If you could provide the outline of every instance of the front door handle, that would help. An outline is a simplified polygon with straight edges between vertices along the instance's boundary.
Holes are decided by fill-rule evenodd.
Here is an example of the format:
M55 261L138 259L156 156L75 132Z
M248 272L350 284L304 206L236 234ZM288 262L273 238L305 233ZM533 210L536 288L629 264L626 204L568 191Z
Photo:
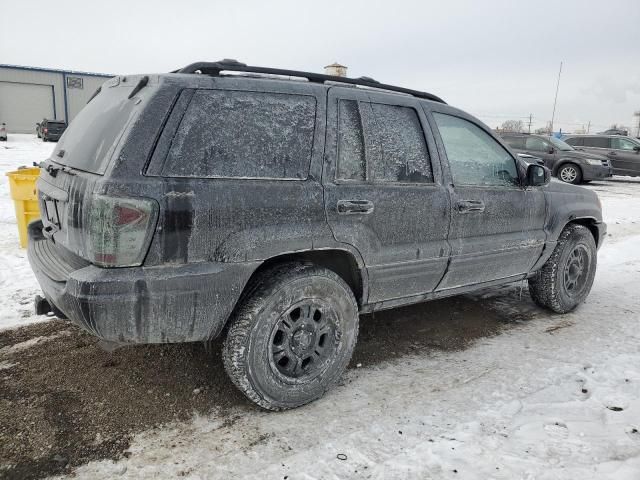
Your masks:
M371 201L365 200L338 200L337 204L337 208L338 214L371 214L374 210L374 205Z
M457 212L461 213L484 212L485 208L484 202L477 200L461 200L456 203Z
M610 151L608 154L611 156L616 156L617 154L618 153L614 151Z

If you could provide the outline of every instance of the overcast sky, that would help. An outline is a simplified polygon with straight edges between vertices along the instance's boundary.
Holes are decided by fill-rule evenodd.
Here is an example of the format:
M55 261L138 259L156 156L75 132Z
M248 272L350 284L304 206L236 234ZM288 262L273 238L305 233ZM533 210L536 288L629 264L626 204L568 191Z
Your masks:
M250 64L321 72L324 65L337 61L349 66L348 76L370 76L382 82L428 91L443 97L449 103L473 113L494 127L509 118L522 119L533 113L535 128L550 120L560 60L564 62L555 123L567 131L592 121L592 131L604 129L614 122L631 126L634 111L640 110L640 0L542 1L366 1L205 1L173 0L92 2L85 0L3 0L0 4L0 63L120 74L169 71L198 60L236 59Z

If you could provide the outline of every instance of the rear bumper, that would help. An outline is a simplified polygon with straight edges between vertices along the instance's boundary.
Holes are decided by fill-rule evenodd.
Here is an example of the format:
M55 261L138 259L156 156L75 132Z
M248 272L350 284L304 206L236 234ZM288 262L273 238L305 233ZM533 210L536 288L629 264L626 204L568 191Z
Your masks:
M593 180L604 179L612 176L612 168L608 166L586 165L582 165L583 180Z
M41 235L42 222L33 222L29 227L28 259L47 300L73 322L101 339L122 343L160 343L200 341L215 337L221 332L247 281L257 266L257 262L237 263L209 263L186 265L152 267L100 268L82 261L72 262L56 254L49 241Z

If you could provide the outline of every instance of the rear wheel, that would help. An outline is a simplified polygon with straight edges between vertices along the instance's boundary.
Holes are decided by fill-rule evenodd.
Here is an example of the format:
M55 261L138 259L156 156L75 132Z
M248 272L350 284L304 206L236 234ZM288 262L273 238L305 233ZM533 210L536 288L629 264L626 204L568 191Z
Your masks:
M319 398L335 384L347 366L356 343L358 328L358 307L352 291L342 278L332 271L311 264L289 263L264 272L258 277L232 319L223 348L224 366L233 383L252 401L266 409L281 410L298 407Z
M582 180L582 173L580 167L572 163L569 163L562 165L558 171L557 175L560 180L566 183L576 184L580 184Z
M528 281L531 297L538 305L548 308L557 313L567 313L584 301L590 292L594 280L597 263L597 251L594 239L589 229L584 226L576 224L569 224L563 231L551 256L540 270Z

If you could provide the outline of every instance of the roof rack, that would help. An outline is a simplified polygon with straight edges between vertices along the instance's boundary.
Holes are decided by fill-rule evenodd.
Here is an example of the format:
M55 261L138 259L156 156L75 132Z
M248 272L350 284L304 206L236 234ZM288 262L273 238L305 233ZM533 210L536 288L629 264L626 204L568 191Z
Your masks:
M304 78L311 82L317 83L336 82L347 84L356 85L385 90L411 95L415 97L434 101L445 104L446 102L439 97L429 93L405 88L381 83L369 77L350 78L300 71L264 67L250 66L232 59L226 59L216 62L196 62L170 73L198 73L215 76L219 75L221 71L231 71L276 75L297 77Z

